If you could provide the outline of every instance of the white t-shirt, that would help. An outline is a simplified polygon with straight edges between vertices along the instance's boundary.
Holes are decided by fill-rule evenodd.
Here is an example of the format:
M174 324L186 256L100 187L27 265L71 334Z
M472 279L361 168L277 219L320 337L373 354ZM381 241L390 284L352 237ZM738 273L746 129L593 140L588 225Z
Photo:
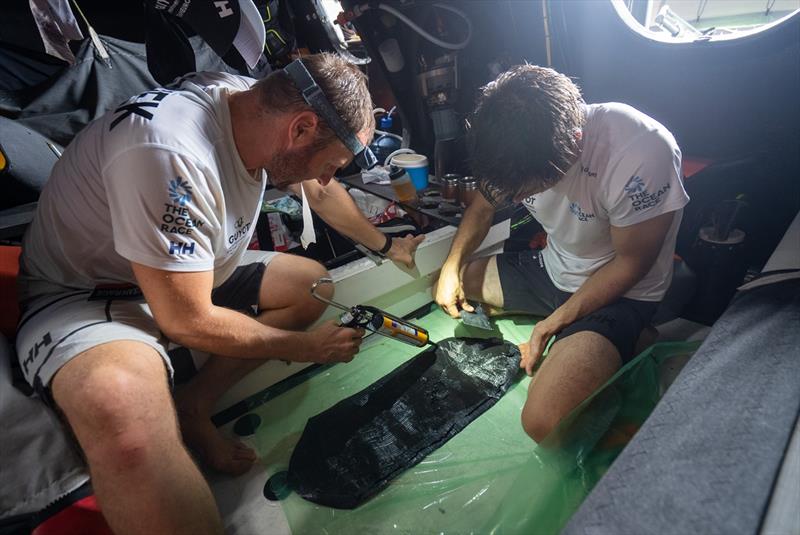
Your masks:
M58 161L40 197L35 217L24 238L21 265L21 299L67 288L88 289L98 285L136 283L130 261L168 271L213 271L215 287L232 274L251 239L266 183L266 172L248 173L235 146L228 106L228 94L251 87L253 79L221 73L201 73L185 77L176 89L155 89L132 98L116 109L93 121L72 141Z
M629 106L617 103L586 105L586 122L583 132L583 146L580 158L554 187L526 199L524 204L548 234L548 246L543 250L544 264L553 283L563 291L574 292L596 271L615 257L609 227L627 227L668 212L677 212L653 268L624 297L646 301L658 301L662 299L671 281L674 249L683 208L689 200L681 180L681 153L672 135L660 123Z

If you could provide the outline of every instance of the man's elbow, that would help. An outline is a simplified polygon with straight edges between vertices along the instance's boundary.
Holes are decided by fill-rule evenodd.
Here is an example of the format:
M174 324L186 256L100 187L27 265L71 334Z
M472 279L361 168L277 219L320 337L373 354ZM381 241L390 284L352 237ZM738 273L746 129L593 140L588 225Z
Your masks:
M652 268L655 262L654 259L644 258L634 256L630 257L617 257L618 263L621 267L621 272L624 278L633 286L643 279Z
M170 341L180 345L191 346L193 340L203 336L204 331L213 323L212 318L211 310L207 309L188 310L172 311L166 314L158 315L155 318L159 328L162 332Z

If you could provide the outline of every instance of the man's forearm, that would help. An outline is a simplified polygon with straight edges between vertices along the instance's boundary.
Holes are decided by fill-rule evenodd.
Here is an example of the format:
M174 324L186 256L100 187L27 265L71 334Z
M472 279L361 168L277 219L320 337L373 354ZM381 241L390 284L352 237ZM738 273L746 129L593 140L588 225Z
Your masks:
M638 263L616 257L607 264L591 275L584 283L567 301L551 314L566 326L620 298L638 282L646 273Z
M475 200L466 210L454 238L443 269L459 269L466 258L474 252L486 236L490 228L494 213L494 208L480 196L476 196Z
M169 331L165 333L172 341L190 348L223 356L252 359L271 359L304 360L306 342L306 333L282 330L267 326L244 314L224 307L212 306L204 313L195 313L181 321L173 321Z
M311 207L323 220L340 233L354 240L372 250L380 250L386 244L386 237L382 232L375 228L363 214L343 186L334 180L310 194L306 193Z
M611 227L611 235L616 255L611 261L592 274L576 292L560 307L551 315L566 325L620 298L639 282L647 274L654 264L660 252L663 243L675 216L674 212L668 212L632 226L624 227Z

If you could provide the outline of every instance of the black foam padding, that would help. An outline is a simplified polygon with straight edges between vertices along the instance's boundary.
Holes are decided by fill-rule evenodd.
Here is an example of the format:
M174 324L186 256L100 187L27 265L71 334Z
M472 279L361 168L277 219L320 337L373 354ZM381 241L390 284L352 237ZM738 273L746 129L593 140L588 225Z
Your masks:
M420 462L427 454L441 446L494 404L510 387L519 369L520 352L515 345L495 339L449 338L415 357L372 385L309 420L291 458L288 473L288 486L308 501L331 507L349 509L356 507L380 491L402 472Z

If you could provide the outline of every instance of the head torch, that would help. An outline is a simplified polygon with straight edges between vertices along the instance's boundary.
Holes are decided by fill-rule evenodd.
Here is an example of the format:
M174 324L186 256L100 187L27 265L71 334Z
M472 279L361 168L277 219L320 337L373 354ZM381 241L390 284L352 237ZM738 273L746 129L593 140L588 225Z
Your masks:
M363 170L367 170L377 165L377 159L368 146L363 145L345 123L328 100L321 88L316 82L301 60L297 58L283 69L289 76L302 95L306 103L325 121L337 137L353 154L355 163Z

